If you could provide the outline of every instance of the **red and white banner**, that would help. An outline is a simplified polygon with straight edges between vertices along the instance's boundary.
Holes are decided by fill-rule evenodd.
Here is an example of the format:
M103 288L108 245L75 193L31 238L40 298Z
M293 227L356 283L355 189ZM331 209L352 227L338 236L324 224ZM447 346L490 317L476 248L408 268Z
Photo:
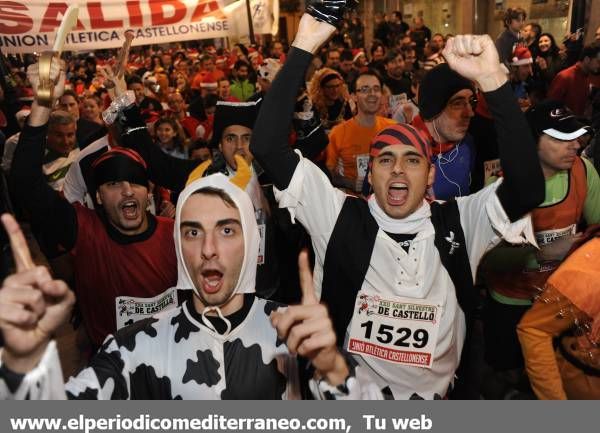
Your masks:
M131 29L135 34L133 45L157 44L180 41L225 37L239 38L246 35L248 30L245 0L104 0L100 1L82 0L50 1L31 0L9 1L0 0L0 47L4 53L30 53L51 49L58 28L65 12L70 4L79 4L78 26L67 37L64 50L85 51L122 46L124 31ZM279 16L279 0L250 0L255 34L276 33Z

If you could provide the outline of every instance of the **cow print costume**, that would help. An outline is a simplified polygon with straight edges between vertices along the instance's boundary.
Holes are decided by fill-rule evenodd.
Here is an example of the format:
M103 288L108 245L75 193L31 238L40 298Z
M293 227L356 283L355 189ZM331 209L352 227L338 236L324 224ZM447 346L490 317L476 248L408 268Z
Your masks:
M61 370L55 343L51 342L37 367L25 375L18 375L0 366L0 397L23 399L163 399L296 399L301 397L298 376L296 356L289 353L287 346L279 340L269 318L271 312L282 305L255 297L254 292L259 235L251 202L247 194L233 184L221 173L194 182L181 193L177 208L175 230L176 251L179 263L179 275L178 288L196 289L184 264L179 233L181 209L185 201L194 191L208 186L225 190L235 202L239 210L244 235L245 251L244 261L234 293L243 295L243 308L225 317L205 314L211 309L220 312L219 307L208 307L199 313L191 299L186 300L181 306L130 325L108 336L88 367L63 385ZM351 365L351 375L343 386L333 387L323 380L311 380L310 389L316 398L345 398L354 399L366 396L354 376L354 370Z

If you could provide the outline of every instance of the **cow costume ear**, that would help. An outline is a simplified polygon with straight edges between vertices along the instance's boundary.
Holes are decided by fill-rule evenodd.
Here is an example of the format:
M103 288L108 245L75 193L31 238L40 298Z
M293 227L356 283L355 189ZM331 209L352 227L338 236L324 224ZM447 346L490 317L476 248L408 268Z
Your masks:
M239 155L234 155L237 165L237 170L235 176L230 179L230 182L244 191L250 180L252 175L250 168L244 158ZM186 183L186 186L199 179L205 176L205 173L208 171L207 175L212 174L215 170L209 170L213 164L213 160L211 159L202 163L191 172Z

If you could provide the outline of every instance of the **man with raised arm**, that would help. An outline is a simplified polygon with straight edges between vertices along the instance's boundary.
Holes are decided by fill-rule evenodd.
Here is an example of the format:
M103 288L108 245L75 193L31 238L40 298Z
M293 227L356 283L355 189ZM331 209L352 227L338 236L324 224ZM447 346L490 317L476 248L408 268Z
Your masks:
M505 178L475 194L444 203L427 201L427 192L436 174L429 158L429 146L424 136L409 125L393 125L381 131L371 143L368 180L373 192L366 201L348 196L333 187L325 175L311 162L289 148L286 138L294 107L295 95L313 55L335 30L333 26L304 14L287 60L266 97L256 122L250 148L255 157L273 180L279 205L288 209L294 219L303 224L311 236L316 257L314 280L321 300L329 305L339 344L352 353L357 363L357 379L364 375L378 384L378 397L399 399L444 398L451 389L460 360L467 327L474 303L473 277L484 252L502 237L513 243L535 242L528 212L544 199L544 182L533 140L501 67L495 47L489 36L459 36L449 40L443 54L450 67L466 78L475 81L485 94L495 120Z
M315 398L341 397L358 398L362 393L346 358L336 347L336 337L326 308L320 304L315 294L306 253L301 261L302 304L288 307L255 296L256 263L259 251L259 232L250 198L243 190L243 176L229 178L219 173L204 178L192 179L180 196L177 204L175 237L179 275L178 286L193 291L193 296L176 309L166 311L122 329L108 337L88 366L64 385L55 344L50 337L70 313L74 298L64 283L52 279L46 268L34 268L18 225L9 215L3 215L3 221L10 236L18 272L6 279L0 291L0 329L6 345L0 352L0 398L33 399L217 399L295 399L301 397L296 355L307 357L315 371L310 386Z

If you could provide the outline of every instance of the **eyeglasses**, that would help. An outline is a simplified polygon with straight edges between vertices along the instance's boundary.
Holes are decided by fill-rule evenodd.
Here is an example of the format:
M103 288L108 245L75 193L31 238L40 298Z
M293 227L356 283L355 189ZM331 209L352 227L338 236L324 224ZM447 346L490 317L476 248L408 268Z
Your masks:
M457 111L461 111L467 108L468 104L474 112L477 106L478 102L478 98L474 95L467 99L463 98L454 100L449 102L447 106L451 109Z
M375 93L373 94L378 94L382 92L382 90L380 86L368 86L366 85L356 89L357 94L358 93L365 94Z

